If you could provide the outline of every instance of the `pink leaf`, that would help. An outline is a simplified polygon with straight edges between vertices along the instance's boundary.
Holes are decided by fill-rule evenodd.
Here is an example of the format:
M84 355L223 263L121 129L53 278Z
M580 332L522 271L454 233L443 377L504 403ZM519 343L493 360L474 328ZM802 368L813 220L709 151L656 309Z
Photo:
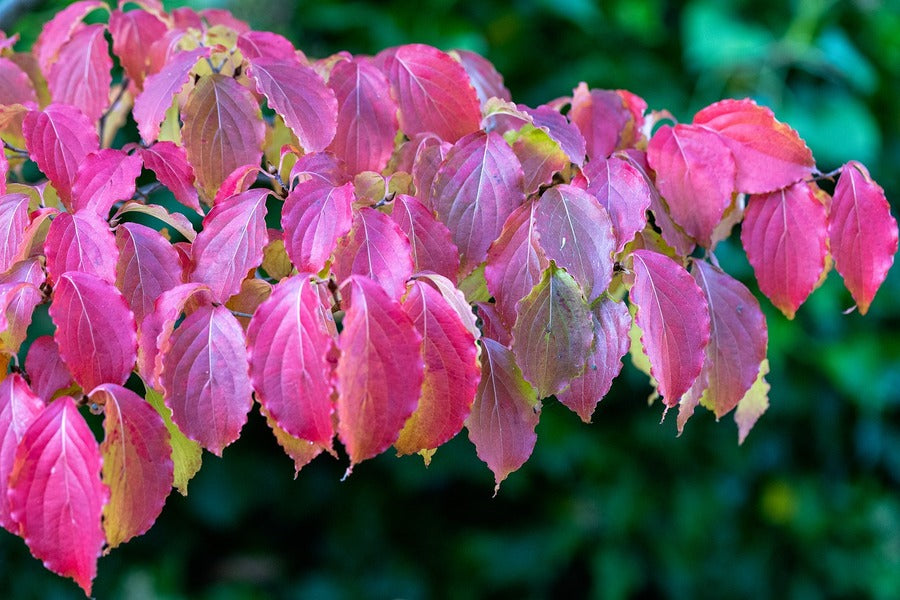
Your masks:
M736 168L732 154L722 137L713 131L697 126L680 124L673 127L666 125L660 128L651 139L648 147L647 160L656 173L656 184L667 203L672 218L693 238L702 246L709 247L712 234L731 202Z
M569 118L580 130L585 140L588 157L592 159L607 158L619 145L621 136L629 122L631 115L622 98L615 91L594 89L590 91L583 82L574 90Z
M424 373L421 396L416 410L406 423L394 445L399 454L407 454L436 448L450 440L461 430L473 403L480 376L475 337L468 330L456 311L434 287L422 281L413 281L403 304L403 309L410 318L423 341Z
M349 472L355 464L381 453L396 441L404 424L417 407L423 380L423 360L420 348L421 338L410 319L397 301L388 296L376 282L361 276L351 276L343 288L350 304L346 311L339 343L341 353L336 367L338 434L350 458Z
M92 123L98 121L110 104L109 92L112 81L111 71L112 63L107 42L104 36L107 28L103 25L98 24L86 26L78 30L61 49L57 60L51 68L47 80L53 102L68 104L78 107Z
M114 384L104 384L91 392L90 401L104 407L104 440L99 449L103 458L102 479L110 491L109 502L104 509L103 526L109 549L113 548L149 530L161 512L174 480L174 466L169 432L163 419L152 405L130 390Z
M438 216L449 228L461 255L461 274L467 274L485 259L491 242L499 236L507 218L525 199L522 167L513 152L500 135L494 132L486 133L480 131L460 139L451 150L438 171L433 185L432 202Z
M336 129L337 102L333 91L327 87L321 77L310 67L303 65L298 58L284 59L259 57L248 59L250 64L248 75L255 81L257 91L267 98L269 106L284 119L285 124L294 132L305 152L315 152L323 150L329 145L334 137Z
M248 271L262 264L263 250L268 240L265 223L266 208L265 203L270 191L263 189L253 189L232 197L213 207L204 219L203 227L192 246L194 269L190 276L192 281L208 284L215 301L223 302L240 290L241 281L247 276Z
M413 181L416 191L416 195L426 208L433 209L432 196L432 186L441 165L453 146L430 135L426 140L422 141L418 148L411 166Z
M51 65L56 61L61 48L67 43L82 24L82 21L87 14L98 8L105 7L105 3L94 0L83 0L74 3L59 12L49 21L45 24L36 42L33 50L38 60L41 70L45 75L49 73Z
M300 274L283 280L275 287L271 296L259 306L252 319L247 332L250 366L250 377L259 402L278 426L290 435L329 447L334 434L332 422L333 404L332 367L328 359L328 351L333 342L318 316L319 299L307 275Z
M667 407L675 406L700 374L710 336L710 319L705 297L693 279L682 266L666 256L649 250L637 250L632 253L633 259L634 283L630 292L631 302L637 306L636 321L642 332L641 340L651 366L651 375L659 384L659 390Z
M318 273L331 258L337 246L338 241L350 232L352 222L351 215L351 204L355 198L351 182L338 187L317 178L299 183L289 194L285 201L282 213L282 226L285 236L285 249L291 261L300 272Z
M532 453L537 439L535 429L539 420L540 404L537 393L523 377L512 352L501 344L489 338L482 338L481 378L471 412L466 422L469 438L475 446L478 457L487 464L496 477L495 495L499 488L500 484L512 472L520 468Z
M445 53L433 47L420 44L409 44L396 49L388 64L388 76L391 82L393 94L400 108L400 128L411 139L418 133L431 132L446 141L454 143L465 135L475 132L480 128L481 113L478 98L464 67Z
M831 253L834 257L836 268L843 278L859 308L861 314L865 314L878 289L886 277L898 248L898 229L896 220L890 215L890 208L883 189L871 178L866 168L860 163L853 161L844 165L835 190L828 223Z
M401 194L395 197L393 210L391 216L410 241L415 272L432 271L442 275L454 281L459 269L459 257L457 248L452 241L450 232L445 225L436 219L432 213L417 198Z
M164 120L166 111L172 106L174 97L189 81L191 72L199 59L210 56L211 49L207 47L201 47L196 49L177 53L172 57L159 72L148 76L144 82L143 91L135 98L133 116L138 125L139 132L144 142L149 143L155 141L159 134L161 124Z
M571 185L563 184L551 188L544 192L537 204L535 215L535 225L540 237L540 243L548 258L567 270L583 288L587 300L590 304L605 291L612 280L613 262L612 254L616 247L616 240L609 214L591 194Z
M338 246L332 268L339 282L348 278L352 275L364 275L378 282L393 299L399 299L406 289L406 283L414 269L410 242L395 221L375 208L364 207L355 212L350 233Z
M9 480L9 502L13 520L19 524L19 531L34 556L41 560L48 569L58 574L73 578L89 597L97 565L105 540L101 525L101 513L110 493L100 479L101 457L97 442L71 397L64 397L52 403L38 415L25 432L16 451L15 464Z
M609 214L616 237L616 254L620 253L628 242L634 239L637 232L643 230L647 222L646 211L650 208L652 193L649 185L639 170L627 161L614 156L607 159L594 159L585 166L584 173L589 180L587 191L594 196Z
M158 181L168 188L173 194L176 200L185 206L199 213L202 212L194 183L195 179L193 168L188 161L185 149L170 142L158 142L148 147L139 149L140 154L146 167L154 172Z
M816 286L825 267L827 227L826 209L816 197L809 185L801 182L779 191L749 198L742 227L741 240L762 291L790 320Z
M511 101L511 94L504 84L503 79L492 63L480 55L471 51L458 49L453 51L465 69L476 92L482 107L490 98L495 97L507 101Z
M78 384L87 392L102 383L124 384L135 365L137 343L134 317L121 293L111 284L91 274L71 271L60 276L55 288L53 300L49 312L56 329L54 337L59 347L60 355Z
M6 492L6 483L14 466L16 449L27 429L44 407L43 400L31 390L22 375L13 372L0 382L0 482L4 482L2 491ZM3 492L0 496L0 525L17 536L19 532L18 524L11 518L8 494Z
M216 193L212 204L215 205L220 203L232 196L249 190L252 185L256 182L257 177L262 171L260 167L255 165L243 165L236 168L220 185Z
M355 174L364 171L383 171L394 150L394 139L398 130L397 107L390 95L390 87L386 76L369 62L358 60L340 62L333 68L327 85L334 91L338 104L336 135L329 148L344 161L350 174Z
M115 281L118 256L115 238L105 220L89 210L76 213L61 213L52 221L44 246L47 259L47 269L50 280L55 283L65 272L74 271L92 274L111 283Z
M42 302L42 295L37 286L29 282L16 282L14 283L0 283L0 349L5 353L16 353L27 336L27 331L32 319L34 308Z
M87 156L79 168L72 186L72 204L75 211L92 210L105 219L115 203L131 199L135 192L135 183L142 170L141 154L128 155L118 149L104 149Z
M29 376L34 393L46 402L50 401L57 392L66 388L72 384L72 377L60 356L58 347L52 336L45 335L36 338L30 346L25 361L25 369Z
M415 275L414 279L424 281L428 283L438 291L451 307L455 310L461 321L469 332L473 335L476 340L480 338L480 333L475 315L463 292L457 288L453 281L441 275L434 273L424 272Z
M116 285L122 292L133 312L139 327L146 316L153 312L156 299L164 292L182 283L183 275L179 258L176 250L158 231L136 223L122 223L116 230L116 240L119 251L119 260L117 266Z
M282 36L271 32L253 31L246 31L241 34L237 41L237 46L244 58L249 60L261 57L277 59L290 59L297 58L297 51L291 42Z
M237 320L226 307L205 305L186 317L161 349L163 368L160 378L164 389L165 403L172 411L172 419L187 436L220 457L225 447L237 440L252 405L252 391L248 371L248 360L243 330Z
M483 337L491 338L505 346L509 347L512 342L510 328L505 325L500 316L495 304L483 302L476 303L478 313L478 317L481 322L481 328L483 332Z
M37 97L32 83L28 75L21 67L11 60L4 57L0 57L0 105L25 104L29 102L33 103L37 103Z
M722 134L723 140L733 154L736 167L736 192L759 194L773 192L809 176L815 164L812 154L797 132L787 125L776 120L770 108L759 106L750 99L737 100L727 99L708 106L695 115L693 124L705 126Z
M167 25L155 15L145 10L134 10L126 12L119 10L113 10L110 15L109 22L109 29L113 43L113 49L128 77L134 82L138 89L142 89L144 80L150 69L151 48L155 42L164 36L167 31Z
M24 120L23 131L31 158L52 183L66 207L71 209L71 190L78 168L87 155L99 149L99 140L97 132L90 120L79 110L72 106L61 104L51 104L42 111L29 111Z
M25 229L30 224L29 211L30 197L24 194L14 193L0 196L0 273L6 272L20 257L20 251L25 242Z
M557 396L560 402L578 414L584 423L589 423L598 403L608 393L613 381L622 368L621 358L629 351L629 330L631 326L631 316L625 303L603 298L592 310L594 344L583 374L572 380L571 385Z
M306 153L299 158L291 170L290 177L291 183L303 183L311 179L319 180L334 187L340 186L352 180L347 174L344 164L332 154L327 152Z

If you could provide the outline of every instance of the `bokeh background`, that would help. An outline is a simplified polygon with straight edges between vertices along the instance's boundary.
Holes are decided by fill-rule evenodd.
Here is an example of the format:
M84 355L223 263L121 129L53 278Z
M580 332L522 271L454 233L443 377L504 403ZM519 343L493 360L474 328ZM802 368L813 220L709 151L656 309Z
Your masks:
M900 268L894 267L866 318L841 312L853 304L835 271L790 323L762 299L770 327L771 407L741 447L730 415L717 424L710 413L696 414L678 439L673 416L659 424L660 406L647 407L648 383L629 363L588 427L556 402L545 402L534 457L492 497L493 480L464 434L440 450L427 470L416 457L398 459L388 454L358 466L349 480L339 481L346 465L322 456L293 478L292 468L255 412L240 439L220 460L208 455L186 498L174 493L153 530L102 558L94 590L97 598L153 599L358 598L875 598L900 599ZM581 80L593 87L627 88L685 121L700 107L721 98L752 96L801 131L825 172L852 158L864 161L900 212L900 6L899 0L519 0L493 3L482 0L350 1L225 0L188 2L192 7L226 7L256 28L281 32L312 57L344 50L364 54L411 41L477 50L496 64L516 100L533 106L568 93ZM80 598L77 586L45 571L17 538L0 531L0 596L7 598ZM23 35L19 48L27 48L47 19L67 2L29 0L27 12L5 12L0 28ZM734 237L716 252L728 271L749 280L749 267Z

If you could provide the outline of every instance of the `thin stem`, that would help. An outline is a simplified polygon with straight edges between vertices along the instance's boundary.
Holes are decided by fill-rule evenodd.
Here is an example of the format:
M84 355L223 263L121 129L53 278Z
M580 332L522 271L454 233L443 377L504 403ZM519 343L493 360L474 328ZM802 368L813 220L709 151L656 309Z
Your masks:
M13 153L23 158L29 158L29 153L25 150L17 147L4 140L3 143L3 147Z
M130 81L127 76L123 76L121 83L121 87L109 107L100 118L99 123L99 132L100 140L103 141L106 126L109 115L119 106L128 88Z
M137 188L132 198L134 200L142 200L146 202L149 201L149 196L159 188L164 187L159 181L154 181Z

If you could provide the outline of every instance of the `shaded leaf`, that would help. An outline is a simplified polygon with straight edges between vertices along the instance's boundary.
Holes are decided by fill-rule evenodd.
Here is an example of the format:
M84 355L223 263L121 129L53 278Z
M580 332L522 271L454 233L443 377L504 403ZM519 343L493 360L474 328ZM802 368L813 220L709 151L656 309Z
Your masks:
M742 444L760 416L769 408L768 395L770 386L764 377L769 373L768 360L764 360L759 367L757 377L753 385L738 405L734 418L739 428L739 444Z
M166 117L166 113L172 105L174 97L189 81L191 72L199 59L210 57L211 48L201 47L196 49L177 53L166 62L160 71L147 77L144 83L143 91L135 98L133 116L138 125L139 133L146 144L156 140L160 131L160 126ZM208 136L212 140L212 133Z
M616 239L616 254L622 252L628 242L634 239L636 233L644 229L647 222L647 211L650 207L652 198L650 186L643 175L636 167L626 160L614 156L607 159L594 159L585 166L584 173L589 181L587 189L609 213Z
M158 142L148 147L139 149L140 154L146 167L154 172L158 181L168 188L173 194L176 200L185 206L201 214L201 210L197 192L194 186L195 178L193 168L188 161L185 149L171 142Z
M57 344L51 335L43 335L34 339L29 348L25 361L25 369L29 376L34 393L48 403L56 393L72 384L72 376L63 362Z
M0 273L6 272L20 257L20 251L25 242L25 229L30 224L29 211L29 205L30 199L26 194L12 193L0 197Z
M109 31L111 35L113 49L127 75L136 85L138 89L142 89L145 76L149 73L150 64L151 48L155 42L164 36L167 30L167 25L155 15L145 10L133 10L126 12L119 10L112 10L109 19Z
M171 410L165 405L163 395L151 388L147 388L145 394L146 400L162 418L168 431L171 448L170 456L174 466L173 473L173 486L185 497L188 492L188 483L199 470L202 464L202 448L200 444L186 437L171 419Z
M629 122L631 115L622 98L613 90L588 89L586 84L582 83L574 90L569 118L580 130L585 140L587 154L591 159L606 158L619 146L620 138Z
M264 416L278 443L289 457L294 461L295 471L295 480L298 475L300 470L320 454L324 449L322 445L300 438L292 436L284 430L280 428L271 416L266 413L264 408L260 407L260 411Z

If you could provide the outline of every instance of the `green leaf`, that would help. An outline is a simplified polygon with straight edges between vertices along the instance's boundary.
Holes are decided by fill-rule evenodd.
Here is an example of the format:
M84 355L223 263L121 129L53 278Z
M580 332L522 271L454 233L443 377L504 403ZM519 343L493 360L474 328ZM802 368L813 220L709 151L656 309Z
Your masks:
M170 409L165 406L162 394L147 386L145 398L162 417L169 432L172 449L171 457L174 464L174 481L173 485L182 495L187 496L187 487L190 480L200 469L202 461L202 449L200 444L186 437L172 420Z
M759 373L756 380L739 403L734 417L739 429L739 444L743 443L751 429L759 418L769 408L768 395L770 386L764 377L769 373L769 366L768 359L764 359L760 365Z

